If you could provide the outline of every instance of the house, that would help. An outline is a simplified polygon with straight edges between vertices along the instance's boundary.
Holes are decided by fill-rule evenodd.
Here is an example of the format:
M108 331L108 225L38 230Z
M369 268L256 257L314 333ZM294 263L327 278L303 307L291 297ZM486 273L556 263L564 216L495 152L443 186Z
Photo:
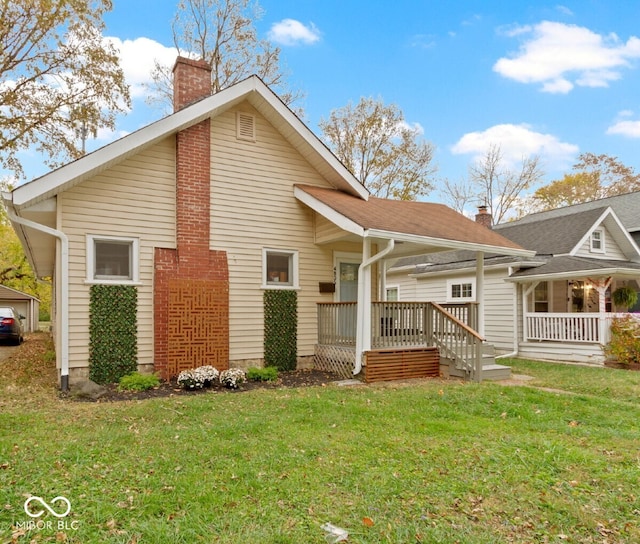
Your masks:
M333 326L343 332L351 330L354 350L347 363L350 373L358 373L371 346L372 301L378 300L381 259L456 249L524 256L531 252L439 204L392 201L374 198L327 148L256 76L210 96L210 68L203 62L178 57L174 70L174 113L46 175L2 195L9 216L37 275L54 277L53 311L58 365L62 387L88 375L92 329L91 297L97 286L130 286L135 292L135 341L139 369L156 371L168 379L184 369L212 363L216 368L261 366L265 357L265 331L272 318L264 312L268 292L295 291L296 349L298 364L314 364L319 338L318 305L354 301L355 310L348 323L341 317Z
M39 307L40 301L36 297L2 285L0 285L0 307L4 307L8 306L13 307L17 310L20 315L24 316L23 323L25 333L35 332L39 330Z
M640 252L637 242L640 235L640 193L632 193L529 215L519 220L494 226L492 230L528 249L535 250L535 257L518 258L485 254L482 294L485 303L484 322L481 332L499 353L531 358L602 364L604 360L602 346L608 342L611 319L627 308L616 308L611 301L611 293L620 286L629 286L639 292L640 266ZM430 300L461 304L476 304L480 295L475 275L475 255L458 251L408 259L396 263L387 278L387 290L401 300ZM476 219L481 222L486 221L486 210L481 210Z

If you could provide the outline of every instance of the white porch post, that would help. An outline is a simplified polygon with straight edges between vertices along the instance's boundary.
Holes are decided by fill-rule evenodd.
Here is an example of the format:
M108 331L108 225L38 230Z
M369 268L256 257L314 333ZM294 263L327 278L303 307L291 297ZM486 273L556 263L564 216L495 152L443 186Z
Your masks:
M589 281L598 292L599 304L599 314L598 327L599 337L598 339L600 344L604 345L604 341L607 335L606 326L607 328L606 317L606 292L612 281L612 277L610 277L605 280L599 279L595 281L588 278L587 281Z
M484 287L484 252L476 252L476 301L478 305L478 332L483 339L485 336L485 314Z
M522 298L523 320L523 341L528 341L529 332L527 323L528 305L528 298L530 294L540 282L532 282L527 288L523 283L522 292Z
M362 263L359 270L358 279L357 313L356 334L356 364L355 369L361 369L363 362L364 352L370 350L371 346L371 266L368 264L371 258L371 240L365 237L363 240Z

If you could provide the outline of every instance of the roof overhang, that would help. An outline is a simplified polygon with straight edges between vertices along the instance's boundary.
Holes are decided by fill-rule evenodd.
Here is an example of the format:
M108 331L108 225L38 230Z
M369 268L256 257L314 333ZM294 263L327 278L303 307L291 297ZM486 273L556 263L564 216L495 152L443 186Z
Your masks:
M511 276L505 280L516 283L527 283L537 281L543 281L566 280L580 278L597 278L612 277L637 279L640 275L640 269L628 268L622 266L620 267L603 268L595 270L590 269L562 272L547 274L528 274L524 276Z

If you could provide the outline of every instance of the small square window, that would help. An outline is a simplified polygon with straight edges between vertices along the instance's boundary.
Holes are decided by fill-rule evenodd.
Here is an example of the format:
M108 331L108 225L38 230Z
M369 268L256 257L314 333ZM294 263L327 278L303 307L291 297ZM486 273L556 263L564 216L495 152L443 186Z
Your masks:
M264 286L276 288L281 287L297 287L298 282L297 277L297 252L293 251L266 249L263 250L263 282Z
M88 236L87 241L87 281L130 282L138 280L138 265L137 261L138 245L137 239L108 237Z

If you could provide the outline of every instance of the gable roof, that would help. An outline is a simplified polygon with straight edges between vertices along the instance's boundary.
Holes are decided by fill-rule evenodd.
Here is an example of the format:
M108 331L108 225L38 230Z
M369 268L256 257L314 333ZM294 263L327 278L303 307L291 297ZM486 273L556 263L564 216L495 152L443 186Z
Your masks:
M570 253L604 212L607 208L598 208L588 211L543 219L533 222L520 222L506 223L495 226L494 230L525 247L533 250L540 254L553 255Z
M368 236L394 240L406 243L413 243L442 248L454 248L493 251L503 254L525 256L533 253L524 249L518 244L487 228L465 217L442 204L413 201L401 201L378 198L372 196L366 201L359 199L340 191L313 186L295 185L295 197L343 229L359 236Z
M640 250L611 208L599 206L582 209L574 209L573 213L545 214L536 214L536 219L522 220L503 224L493 227L495 231L526 248L536 251L536 257L532 259L511 259L489 254L485 256L485 266L494 265L519 265L523 269L511 275L513 279L521 278L526 279L538 276L569 277L578 274L598 274L638 275L640 268ZM404 259L396 263L395 268L415 264L414 275L426 275L470 268L475 260L474 253L467 251L456 251L438 255L425 255L419 260ZM577 257L577 253L594 230L601 226L605 226L628 260L606 259L606 256L588 257Z
M78 184L169 136L196 124L207 118L216 116L246 100L260 112L306 159L321 175L337 188L360 198L367 199L369 194L367 190L320 140L280 99L258 76L254 75L215 94L202 99L137 131L130 134L26 184L17 187L10 193L3 193L3 198L18 210L22 207L36 204Z
M559 208L530 214L513 222L522 224L562 216L574 214L597 208L611 207L628 232L640 231L640 195L640 191L637 191L614 196Z

